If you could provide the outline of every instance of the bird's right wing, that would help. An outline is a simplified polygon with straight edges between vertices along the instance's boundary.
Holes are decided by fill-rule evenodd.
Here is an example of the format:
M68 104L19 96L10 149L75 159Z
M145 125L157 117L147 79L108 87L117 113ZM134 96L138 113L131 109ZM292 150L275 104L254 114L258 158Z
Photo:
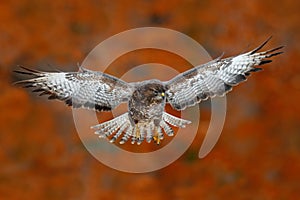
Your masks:
M68 105L77 108L82 107L99 111L108 111L113 109L121 103L127 101L133 91L133 86L113 76L100 72L91 71L81 67L78 72L44 72L21 67L25 71L15 71L15 72L31 76L32 78L16 82L16 84L24 84L24 87L31 87L35 88L32 92L41 92L40 95L49 95L48 99L56 99L64 101Z

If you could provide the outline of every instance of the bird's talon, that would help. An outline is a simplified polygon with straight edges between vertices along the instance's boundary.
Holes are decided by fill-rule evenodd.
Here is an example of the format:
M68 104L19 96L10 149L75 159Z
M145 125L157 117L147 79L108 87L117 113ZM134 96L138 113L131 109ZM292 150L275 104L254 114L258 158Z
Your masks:
M157 145L159 145L161 140L159 137L160 136L153 136L154 143L155 141Z

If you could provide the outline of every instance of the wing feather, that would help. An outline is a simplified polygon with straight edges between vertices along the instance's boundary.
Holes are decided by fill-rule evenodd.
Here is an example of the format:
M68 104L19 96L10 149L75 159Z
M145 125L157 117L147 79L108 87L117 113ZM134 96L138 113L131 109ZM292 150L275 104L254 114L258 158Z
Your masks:
M107 111L111 110L123 102L127 101L133 90L133 86L113 76L100 72L91 71L81 67L78 72L44 72L22 67L22 71L17 70L15 72L31 76L32 78L16 82L16 84L22 84L26 87L31 87L35 88L32 92L40 92L40 95L49 95L47 99L57 99L63 101L68 105L77 108L82 107L99 111Z
M247 79L247 78L252 72L256 72L262 69L254 66L262 65L271 62L272 60L267 59L282 53L283 52L277 51L284 47L282 46L263 52L258 52L270 39L270 38L261 45L252 51L233 57L226 58L224 59L218 58L207 63L196 67L183 73L178 75L166 83L168 89L166 92L168 101L174 109L181 110L207 99L217 96L222 96L228 92L231 91L232 87Z

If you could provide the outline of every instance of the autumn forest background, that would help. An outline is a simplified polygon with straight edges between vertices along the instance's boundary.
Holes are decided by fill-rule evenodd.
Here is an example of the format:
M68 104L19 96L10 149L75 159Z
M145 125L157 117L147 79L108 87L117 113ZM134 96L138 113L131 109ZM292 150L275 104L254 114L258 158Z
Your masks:
M300 1L293 0L277 1L202 0L170 1L143 0L113 1L78 1L24 0L20 1L0 1L0 199L179 199L300 199L300 108L299 104L300 90L300 70L298 62L300 55ZM197 138L185 153L174 163L160 170L144 174L133 174L116 171L100 163L85 149L75 129L70 108L57 101L49 101L11 83L24 78L13 73L19 64L36 69L51 71L55 68L64 71L78 71L77 63L81 63L85 57L98 43L115 34L129 29L147 26L155 26L173 29L181 32L196 40L215 58L224 52L226 56L232 56L255 47L272 35L268 48L285 45L284 54L276 57L272 63L264 66L264 70L250 77L249 81L238 86L227 97L227 116L222 134L217 144L211 153L203 159L198 159L197 154L209 121L210 112L204 104ZM182 59L164 52L156 51L139 51L123 56L109 67L109 73L119 77L134 65L152 62L162 63L183 71L191 67Z

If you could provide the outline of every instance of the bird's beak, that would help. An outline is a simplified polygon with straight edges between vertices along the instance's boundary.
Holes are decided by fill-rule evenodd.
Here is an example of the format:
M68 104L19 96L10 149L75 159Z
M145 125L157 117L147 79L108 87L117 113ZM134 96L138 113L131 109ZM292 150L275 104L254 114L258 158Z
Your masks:
M164 91L163 93L162 91L161 96L164 97L165 95Z

